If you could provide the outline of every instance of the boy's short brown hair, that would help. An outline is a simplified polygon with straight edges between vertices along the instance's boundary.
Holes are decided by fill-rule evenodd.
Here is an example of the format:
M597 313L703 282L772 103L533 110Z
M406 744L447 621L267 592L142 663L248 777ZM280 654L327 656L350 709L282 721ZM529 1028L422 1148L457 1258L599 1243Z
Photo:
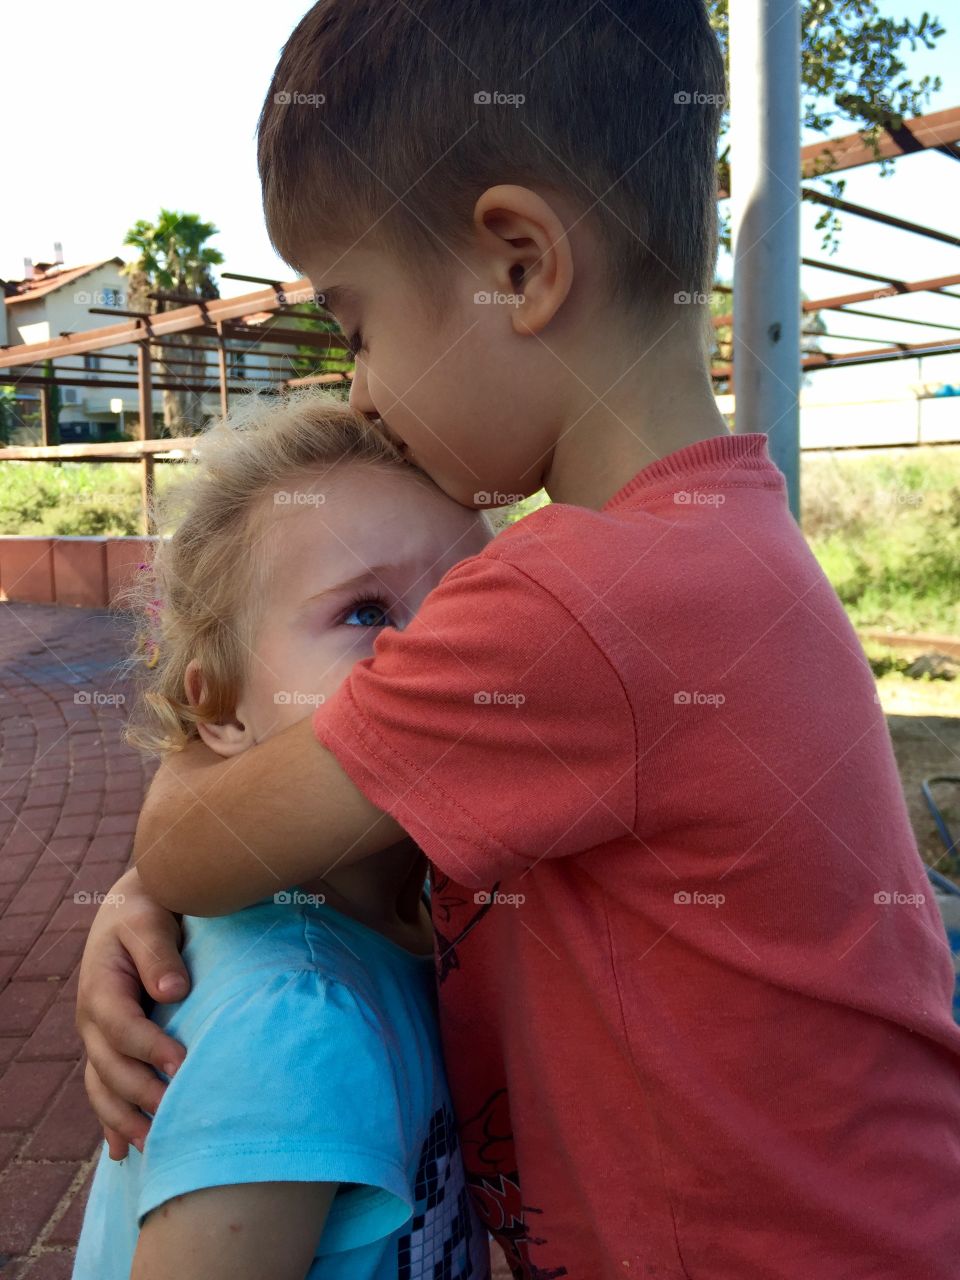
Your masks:
M700 0L459 0L318 0L285 44L260 116L258 158L268 232L281 257L299 268L311 243L350 246L361 240L405 254L436 279L471 231L474 202L488 186L510 182L572 198L603 238L611 297L657 310L677 293L706 293L712 284L717 238L716 146L724 94L723 58Z

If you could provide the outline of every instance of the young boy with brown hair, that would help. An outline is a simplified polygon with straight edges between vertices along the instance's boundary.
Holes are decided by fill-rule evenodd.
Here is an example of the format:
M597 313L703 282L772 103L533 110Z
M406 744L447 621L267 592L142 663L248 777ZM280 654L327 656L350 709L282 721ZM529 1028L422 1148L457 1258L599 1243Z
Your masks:
M137 830L137 871L149 896L173 911L219 915L413 836L431 860L443 1042L468 1176L485 1221L526 1280L651 1276L706 1280L953 1280L960 1255L960 1032L949 1016L953 971L910 828L873 678L848 620L792 518L763 436L729 436L713 401L703 308L716 254L716 143L724 84L720 54L700 0L514 0L509 4L321 0L299 24L282 55L261 116L259 157L268 227L281 255L310 276L350 339L357 361L351 399L449 495L471 507L547 490L553 501L446 574L405 631L388 630L317 715L222 765L191 746L159 771ZM118 1144L147 1132L136 1111L158 1088L130 1059L171 1065L172 1041L145 1033L120 972L129 952L152 994L160 974L177 972L169 924L132 877L126 914L96 927L80 997L91 1097Z

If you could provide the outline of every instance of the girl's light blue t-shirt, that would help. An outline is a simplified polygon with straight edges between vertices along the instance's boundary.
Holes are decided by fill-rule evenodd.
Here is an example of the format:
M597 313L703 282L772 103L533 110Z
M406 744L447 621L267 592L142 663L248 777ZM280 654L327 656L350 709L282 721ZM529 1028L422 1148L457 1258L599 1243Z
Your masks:
M294 890L224 918L184 917L184 956L193 984L185 1001L152 1009L152 1019L187 1047L186 1059L174 1077L154 1118L142 1157L134 1148L123 1162L110 1161L104 1146L93 1182L76 1256L73 1280L128 1280L140 1225L149 1212L171 1198L206 1187L268 1181L330 1181L345 1184L334 1198L307 1280L485 1280L489 1271L486 1235L470 1204L440 1049L432 958L413 955L375 932Z

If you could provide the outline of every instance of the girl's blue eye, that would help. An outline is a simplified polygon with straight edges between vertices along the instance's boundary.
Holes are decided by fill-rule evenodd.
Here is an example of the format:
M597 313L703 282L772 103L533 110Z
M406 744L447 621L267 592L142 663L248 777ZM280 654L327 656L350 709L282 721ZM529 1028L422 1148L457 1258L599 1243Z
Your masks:
M392 625L389 618L389 612L385 604L376 600L362 600L353 605L345 616L343 621L347 625L365 627L379 627Z

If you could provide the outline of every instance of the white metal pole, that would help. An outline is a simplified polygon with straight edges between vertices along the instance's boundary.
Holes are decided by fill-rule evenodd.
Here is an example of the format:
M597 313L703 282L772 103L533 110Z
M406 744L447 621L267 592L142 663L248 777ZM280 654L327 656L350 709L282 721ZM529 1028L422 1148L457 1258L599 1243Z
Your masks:
M791 509L799 515L799 420L801 299L800 294L800 0L730 0L731 183L734 266L734 356L735 432L768 434L771 457L786 476Z

